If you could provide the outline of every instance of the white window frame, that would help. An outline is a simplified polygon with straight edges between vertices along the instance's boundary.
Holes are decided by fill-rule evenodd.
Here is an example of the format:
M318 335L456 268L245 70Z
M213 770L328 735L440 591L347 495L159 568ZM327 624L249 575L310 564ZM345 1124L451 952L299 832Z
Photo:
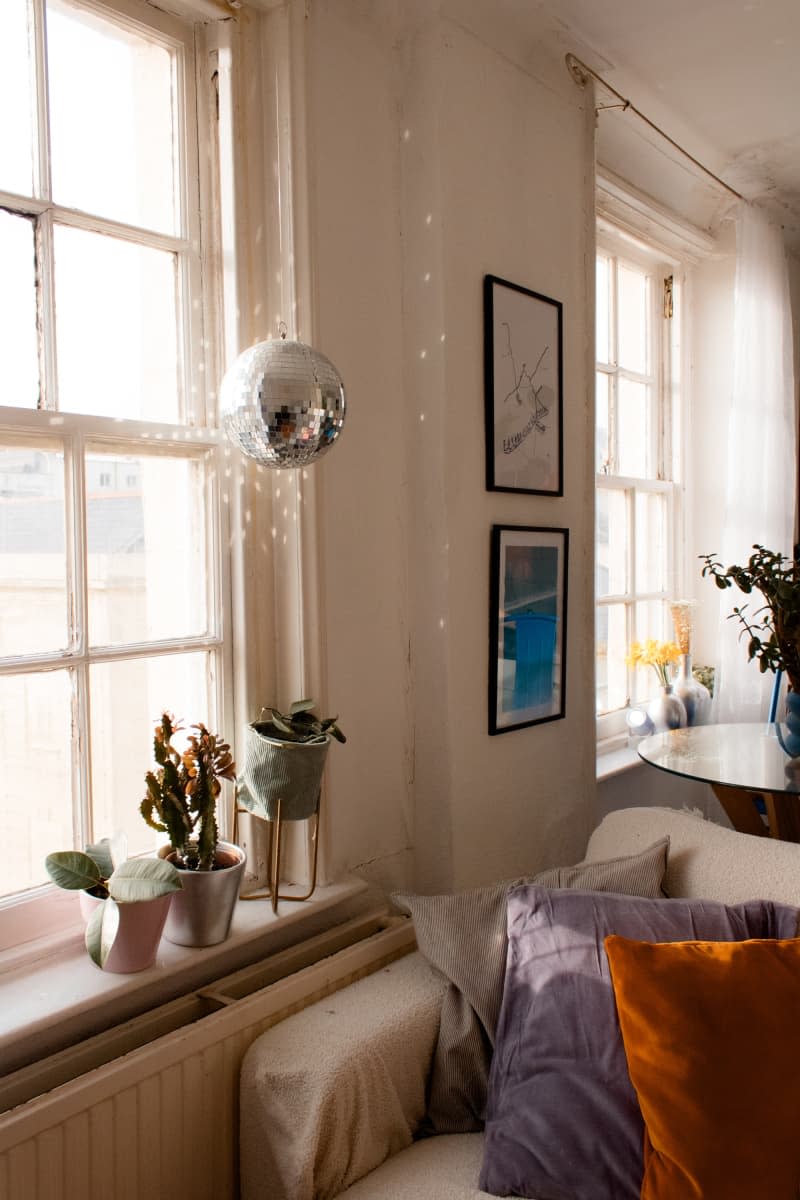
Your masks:
M623 477L612 470L596 473L596 490L623 492L629 521L627 576L633 587L628 592L595 598L595 612L614 603L626 605L626 643L657 635L657 631L636 629L635 604L644 601L662 601L664 606L681 592L683 555L682 544L682 398L679 392L682 312L682 267L680 261L664 252L662 248L602 218L598 221L597 252L651 273L651 324L653 363L648 377L621 370L616 362L596 363L596 372L608 375L611 389L609 444L613 460L616 439L613 398L618 378L624 377L651 382L656 390L657 416L654 476L646 478ZM636 496L648 494L664 495L666 499L667 519L665 588L652 592L636 592L633 588L636 578ZM625 743L627 733L626 718L634 689L633 668L628 669L627 704L597 716L598 746L607 751ZM669 320L663 316L663 281L670 275L673 280L674 314ZM616 303L612 296L612 328L616 331ZM668 633L667 615L665 611L664 636Z
M215 103L211 62L200 25L170 15L140 0L77 0L87 10L110 14L131 28L153 32L177 50L177 86L183 95L185 120L180 132L180 228L174 237L59 207L50 200L45 87L40 75L39 98L43 125L37 169L40 195L34 198L0 192L0 207L37 219L43 247L51 246L54 221L171 251L177 255L182 328L180 332L184 423L177 426L59 413L54 427L55 373L51 354L42 354L42 396L39 410L0 407L0 431L14 438L59 437L65 452L67 540L74 545L74 579L68 579L70 599L70 639L63 653L2 659L0 674L67 666L85 677L91 663L188 650L211 650L215 656L214 687L219 727L234 727L230 555L222 550L230 546L231 508L223 483L230 475L229 452L216 421L214 394L221 358L222 302L211 294L220 287L221 276L201 255L201 231L207 248L220 246L213 221L200 231L200 206L210 217L217 212L218 187L207 155L199 156L199 146L217 144L211 116ZM205 459L215 482L207 495L207 630L203 635L113 649L88 647L80 614L85 610L85 485L82 453L87 442L128 454L156 442L160 452ZM75 925L74 899L47 885L0 901L0 950ZM78 844L90 817L87 793L89 749L83 736L74 739L71 764L77 813L74 821ZM51 257L45 254L40 303L41 319L49 334L41 343L52 348L54 321ZM79 730L87 730L86 687L81 688L72 719ZM41 29L44 0L32 0L38 16L37 57L44 63ZM224 834L227 813L220 814ZM189 302L203 295L203 305Z

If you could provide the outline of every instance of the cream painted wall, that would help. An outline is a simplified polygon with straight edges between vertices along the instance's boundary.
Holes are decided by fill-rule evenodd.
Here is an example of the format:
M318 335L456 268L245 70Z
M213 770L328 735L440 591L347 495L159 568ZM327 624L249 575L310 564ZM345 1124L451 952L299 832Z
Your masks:
M327 691L350 740L331 754L327 797L332 871L350 867L386 887L411 885L431 890L465 886L581 856L594 807L594 756L592 614L593 524L590 274L593 262L593 114L561 63L538 54L529 68L422 6L313 0L306 25L308 64L308 124L313 174L310 209L315 298L315 342L341 369L349 395L348 425L338 447L319 467L324 496L323 564ZM491 271L564 302L565 496L559 499L488 493L484 484L482 281ZM492 523L567 526L570 538L566 719L497 736L487 734L489 536Z

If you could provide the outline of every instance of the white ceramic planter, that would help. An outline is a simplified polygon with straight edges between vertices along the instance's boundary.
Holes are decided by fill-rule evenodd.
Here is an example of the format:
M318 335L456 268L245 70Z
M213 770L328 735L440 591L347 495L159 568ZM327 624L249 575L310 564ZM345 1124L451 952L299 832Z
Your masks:
M217 863L228 861L229 865L218 867L211 871L198 871L180 870L182 889L172 894L171 903L164 930L165 939L177 944L197 947L214 945L225 940L228 936L234 909L239 893L246 862L245 854L239 847L227 842L219 842L217 846ZM173 862L170 846L159 849L159 856Z

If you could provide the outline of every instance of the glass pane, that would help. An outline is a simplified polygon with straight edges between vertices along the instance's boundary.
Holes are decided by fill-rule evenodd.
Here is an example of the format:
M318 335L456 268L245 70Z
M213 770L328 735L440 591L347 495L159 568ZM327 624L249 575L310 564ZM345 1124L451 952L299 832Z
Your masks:
M132 224L170 233L177 232L174 163L176 159L173 93L173 53L140 33L113 23L90 10L51 0L47 4L53 197L57 203Z
M0 359L3 365L0 403L14 407L36 408L39 400L39 383L36 294L36 270L33 222L29 219L0 210L0 260L3 284L0 288Z
M607 473L610 469L609 424L610 404L610 377L602 372L596 372L596 464L595 469L597 473Z
M619 360L618 365L622 368L644 374L648 372L648 341L647 337L649 298L648 277L640 271L620 265L618 275L618 328Z
M628 591L628 551L629 543L627 493L599 487L596 494L596 598L612 595L620 595Z
M89 633L91 646L139 642L207 633L206 583L208 575L206 525L207 472L203 460L152 455L129 456L91 451L86 458L89 601Z
M178 422L178 340L176 324L176 275L174 255L81 230L55 226L55 258L56 332L60 410L121 418Z
M650 389L647 385L619 377L617 384L617 437L618 471L621 475L642 478L652 477L653 455L651 451L652 423L650 416Z
M2 22L3 64L0 73L0 111L3 115L0 125L0 190L26 195L33 194L33 159L35 119L33 101L35 94L32 76L31 38L29 34L29 0L4 0L2 7Z
M64 472L64 457L60 451L0 442L0 595L2 599L2 618L0 622L0 655L7 656L59 650L67 646Z
M640 492L636 497L636 591L640 593L662 591L667 587L666 496Z
M52 851L72 848L74 843L72 815L70 745L71 712L69 676L65 671L0 677L0 753L3 765L3 785L0 791L0 815L3 827L4 861L0 884L0 894L5 895L49 882L44 866L44 857Z
M96 665L91 670L91 697L93 827L96 838L123 832L128 836L128 852L132 855L151 851L164 840L146 824L138 811L145 793L145 772L153 767L153 729L162 712L168 709L185 728L202 721L214 732L232 737L234 731L218 729L214 706L213 655L209 653L194 653Z
M672 640L672 630L669 622L666 602L659 600L637 602L634 608L634 618L635 630L631 639L645 642L650 638L660 641ZM656 670L651 666L638 666L634 672L634 693L632 699L634 703L642 702L657 695L660 685Z
M596 610L596 710L598 715L622 708L628 703L628 682L625 658L628 651L625 604L599 605Z
M611 315L610 292L610 263L608 258L600 256L597 260L596 267L596 358L598 362L607 364L611 363L611 345L610 322Z

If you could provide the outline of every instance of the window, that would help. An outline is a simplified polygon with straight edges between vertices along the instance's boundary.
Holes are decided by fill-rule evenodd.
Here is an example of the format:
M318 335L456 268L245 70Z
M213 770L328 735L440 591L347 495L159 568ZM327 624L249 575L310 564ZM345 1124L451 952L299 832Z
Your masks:
M678 322L680 284L676 267L641 245L606 232L598 237L596 284L596 667L598 734L607 737L623 731L627 704L646 699L651 681L626 666L625 660L631 641L671 636L668 602L677 588L675 543L678 514L678 423L679 419Z
M3 776L0 809L7 849L0 896L29 891L46 882L45 853L124 831L132 854L152 849L152 834L138 815L154 722L164 707L187 720L225 728L228 649L222 450L205 392L208 297L203 297L193 28L135 0L119 8L71 0L9 0L4 9L4 69L0 77L3 118L0 137L0 359L0 736Z

